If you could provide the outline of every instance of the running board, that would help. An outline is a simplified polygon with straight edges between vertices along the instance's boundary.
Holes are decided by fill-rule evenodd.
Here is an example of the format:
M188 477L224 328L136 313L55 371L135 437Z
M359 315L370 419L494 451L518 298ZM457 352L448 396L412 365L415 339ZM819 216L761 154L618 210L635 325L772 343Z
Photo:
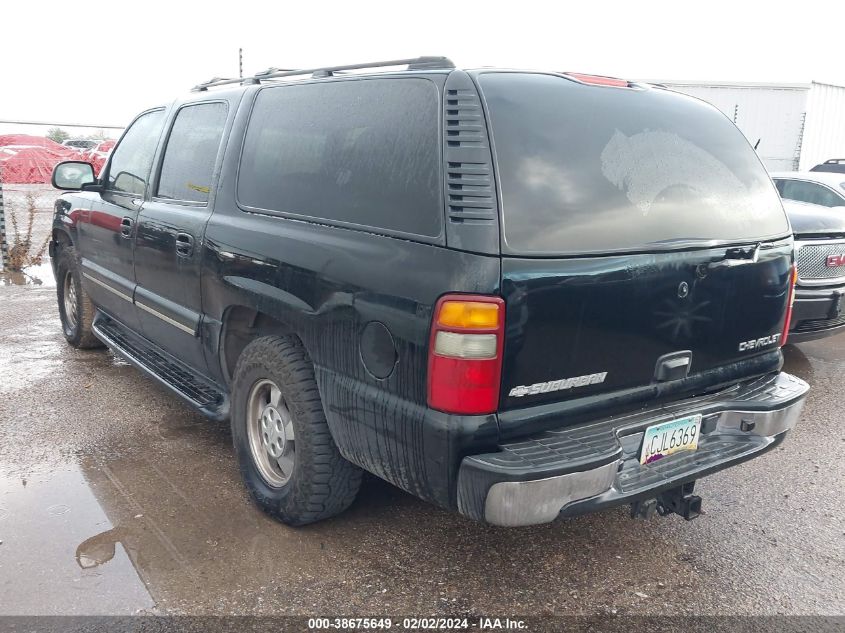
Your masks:
M94 334L117 354L166 387L210 419L221 421L227 419L229 414L229 398L220 388L153 344L116 321L98 311L92 327Z

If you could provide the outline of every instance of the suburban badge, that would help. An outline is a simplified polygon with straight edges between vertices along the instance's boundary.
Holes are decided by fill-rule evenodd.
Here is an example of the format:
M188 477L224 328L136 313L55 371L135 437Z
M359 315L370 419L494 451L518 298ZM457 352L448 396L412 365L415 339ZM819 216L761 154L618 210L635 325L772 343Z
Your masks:
M608 372L597 373L545 382L537 383L526 386L521 385L513 388L509 393L509 397L520 397L569 389L575 387L599 384L604 382Z

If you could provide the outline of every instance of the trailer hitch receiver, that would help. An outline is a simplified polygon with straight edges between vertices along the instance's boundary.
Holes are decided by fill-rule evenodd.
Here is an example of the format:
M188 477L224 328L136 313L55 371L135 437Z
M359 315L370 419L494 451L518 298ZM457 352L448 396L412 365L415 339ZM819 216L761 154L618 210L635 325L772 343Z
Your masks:
M692 494L696 483L693 481L678 487L665 491L658 496L656 510L662 516L666 516L670 514L678 514L688 521L695 519L701 514L702 500L699 496Z
M631 504L631 517L645 519L651 518L656 513L663 517L672 514L677 514L689 521L701 515L701 498L693 494L695 482L690 482L681 486L664 491L654 498L639 500Z

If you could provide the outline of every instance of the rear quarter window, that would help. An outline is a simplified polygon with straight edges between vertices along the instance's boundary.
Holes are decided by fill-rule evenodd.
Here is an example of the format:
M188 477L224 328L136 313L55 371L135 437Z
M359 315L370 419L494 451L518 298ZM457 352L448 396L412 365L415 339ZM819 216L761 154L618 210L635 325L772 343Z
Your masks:
M227 104L220 102L211 102L184 106L178 112L172 127L165 149L156 196L163 199L201 203L208 201L213 171L221 142L228 111Z
M761 163L738 129L716 109L695 99L664 90L588 86L559 76L528 73L488 73L478 77L490 118L501 192L504 251L519 254L544 254L599 253L666 248L682 242L709 241L737 242L785 236L790 231L779 197Z
M339 81L265 88L258 94L250 119L242 153L237 192L239 205L249 209L270 211L433 238L442 232L443 209L439 173L439 100L436 85L425 79L406 78Z

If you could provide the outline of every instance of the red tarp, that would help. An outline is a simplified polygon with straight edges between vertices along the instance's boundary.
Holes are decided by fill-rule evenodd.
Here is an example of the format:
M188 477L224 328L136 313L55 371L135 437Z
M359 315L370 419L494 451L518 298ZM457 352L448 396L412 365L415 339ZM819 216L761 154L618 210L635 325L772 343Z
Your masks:
M105 163L108 155L104 155L95 153L90 153L92 154L87 154L82 158L80 160L91 163L94 169L95 176L96 174L98 177Z
M20 134L0 135L0 183L33 184L50 183L53 169L56 164L63 161L74 160L88 162L93 165L95 174L99 173L116 141L109 139L102 142L91 151L83 152L57 143L47 138Z
M96 146L84 154L86 158L82 159L91 163L94 167L95 174L99 175L100 172L107 159L109 154L116 144L116 140L108 139L101 142Z
M10 146L33 147L42 147L55 149L65 147L48 138L22 134L9 134L5 135L0 135L0 147Z
M106 139L98 144L94 149L94 151L107 155L114 147L117 141L113 139Z
M33 184L50 183L53 169L57 163L68 160L86 160L79 152L57 145L57 148L39 147L0 146L0 182Z

